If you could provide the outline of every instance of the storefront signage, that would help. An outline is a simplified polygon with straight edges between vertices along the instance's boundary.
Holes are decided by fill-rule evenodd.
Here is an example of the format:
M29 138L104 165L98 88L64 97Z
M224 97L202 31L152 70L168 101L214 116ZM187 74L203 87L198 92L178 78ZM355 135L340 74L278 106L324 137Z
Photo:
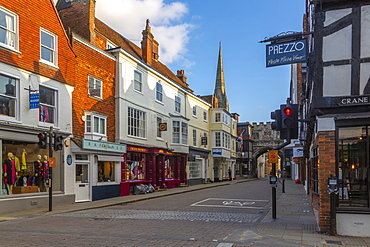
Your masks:
M167 123L160 123L159 126L159 131L167 131Z
M358 96L354 97L342 97L338 99L338 104L342 106L346 106L361 105L366 105L370 103L370 96Z
M49 160L49 167L56 167L56 161L55 157L50 157Z
M126 145L124 144L119 144L115 143L98 141L94 140L83 139L82 146L83 149L89 149L102 151L106 151L122 153L126 153Z
M272 44L266 46L266 67L278 66L279 65L289 64L302 62L306 62L307 57L306 46L306 40L299 40L295 41L289 42L284 43Z
M132 147L127 147L127 151L143 152L148 152L148 149L146 148Z
M222 149L220 148L212 148L212 155L222 155Z
M40 108L39 107L39 93L30 93L29 96L30 109Z
M164 154L173 155L173 153L171 152L166 151L162 150L158 150L158 153Z
M207 137L201 137L201 145L207 145Z

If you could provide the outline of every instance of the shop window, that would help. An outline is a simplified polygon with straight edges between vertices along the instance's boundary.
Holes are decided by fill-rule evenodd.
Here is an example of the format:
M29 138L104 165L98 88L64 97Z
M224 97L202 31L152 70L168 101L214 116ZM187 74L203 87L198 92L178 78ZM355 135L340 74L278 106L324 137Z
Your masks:
M338 170L337 170L339 181L339 207L364 208L369 208L369 187L368 178L370 141L369 132L369 126L357 126L355 127L347 127L339 128L337 148L338 148Z
M98 164L98 182L114 182L115 180L115 171L114 162L107 162L99 161Z
M174 159L168 159L166 160L165 161L165 177L166 179L170 179L174 178L174 161L175 163Z
M18 23L18 17L17 15L12 13L4 8L0 6L0 45L5 47L14 49L18 49L18 29L17 31Z
M141 73L138 71L134 71L134 90L140 92L142 92L142 73Z
M42 122L46 123L55 124L56 112L56 103L57 91L51 88L43 86L40 85L39 90L40 95L39 104L39 121Z
M57 39L56 35L44 29L40 29L40 40L41 46L40 50L41 54L41 61L44 62L54 65L57 65L57 52L56 48L57 46L56 39Z
M101 99L102 97L102 80L89 75L88 78L88 93L89 97L93 97Z
M127 160L125 166L125 180L145 179L146 179L146 163L145 154L135 153L127 153Z
M14 78L0 74L0 115L2 116L15 117L17 112L17 88L18 80Z
M30 193L47 192L49 191L49 180L50 178L49 159L47 150L40 150L36 144L15 141L13 140L2 140L2 155L3 159L2 172L2 180L0 188L0 195L6 195ZM52 185L57 190L61 190L60 183L56 182ZM54 176L59 180L57 173ZM61 161L57 159L57 163Z
M312 164L313 166L313 179L312 177L313 192L318 193L319 193L319 176L318 178L319 170L318 149L316 146L313 150Z
M146 113L142 111L129 107L128 108L128 135L131 136L145 138L146 136Z
M188 162L189 168L189 179L194 179L201 178L201 170L202 164L201 160L198 160L194 161L190 161Z

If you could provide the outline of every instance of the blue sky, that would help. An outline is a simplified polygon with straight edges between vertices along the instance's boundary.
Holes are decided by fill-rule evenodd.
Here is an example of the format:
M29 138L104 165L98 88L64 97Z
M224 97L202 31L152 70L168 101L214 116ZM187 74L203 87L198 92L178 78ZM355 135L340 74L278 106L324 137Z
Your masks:
M177 70L184 69L190 86L194 91L196 95L206 95L213 94L215 84L219 43L222 42L223 59L227 95L230 103L230 112L235 112L240 115L239 122L264 122L271 121L270 113L284 103L289 95L290 71L290 65L286 65L269 68L265 68L265 44L257 43L267 37L274 36L286 31L302 31L302 24L305 0L232 0L226 1L204 0L97 0L96 16L139 46L141 38L141 32L145 27L145 20L150 19L153 35L160 44L160 60L170 68L175 74Z

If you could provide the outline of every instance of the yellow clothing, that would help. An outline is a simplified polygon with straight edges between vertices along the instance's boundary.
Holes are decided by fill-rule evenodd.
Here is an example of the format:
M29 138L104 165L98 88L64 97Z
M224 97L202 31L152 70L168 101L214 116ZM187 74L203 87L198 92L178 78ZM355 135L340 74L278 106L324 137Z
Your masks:
M21 168L22 170L26 170L27 168L26 160L26 156L27 154L25 150L24 150L22 154L22 164Z
M16 171L20 171L20 163L18 157L14 156L13 155L14 162L15 160L15 165Z

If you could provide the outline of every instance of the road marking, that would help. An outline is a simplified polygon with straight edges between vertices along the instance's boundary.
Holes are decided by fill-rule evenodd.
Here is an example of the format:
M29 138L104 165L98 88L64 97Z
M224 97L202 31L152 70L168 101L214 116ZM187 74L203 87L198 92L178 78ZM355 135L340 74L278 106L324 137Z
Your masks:
M240 208L263 209L262 208L270 201L266 200L262 200L242 199L237 199L217 198L208 198L201 201L192 204L189 206L194 206L213 207Z

